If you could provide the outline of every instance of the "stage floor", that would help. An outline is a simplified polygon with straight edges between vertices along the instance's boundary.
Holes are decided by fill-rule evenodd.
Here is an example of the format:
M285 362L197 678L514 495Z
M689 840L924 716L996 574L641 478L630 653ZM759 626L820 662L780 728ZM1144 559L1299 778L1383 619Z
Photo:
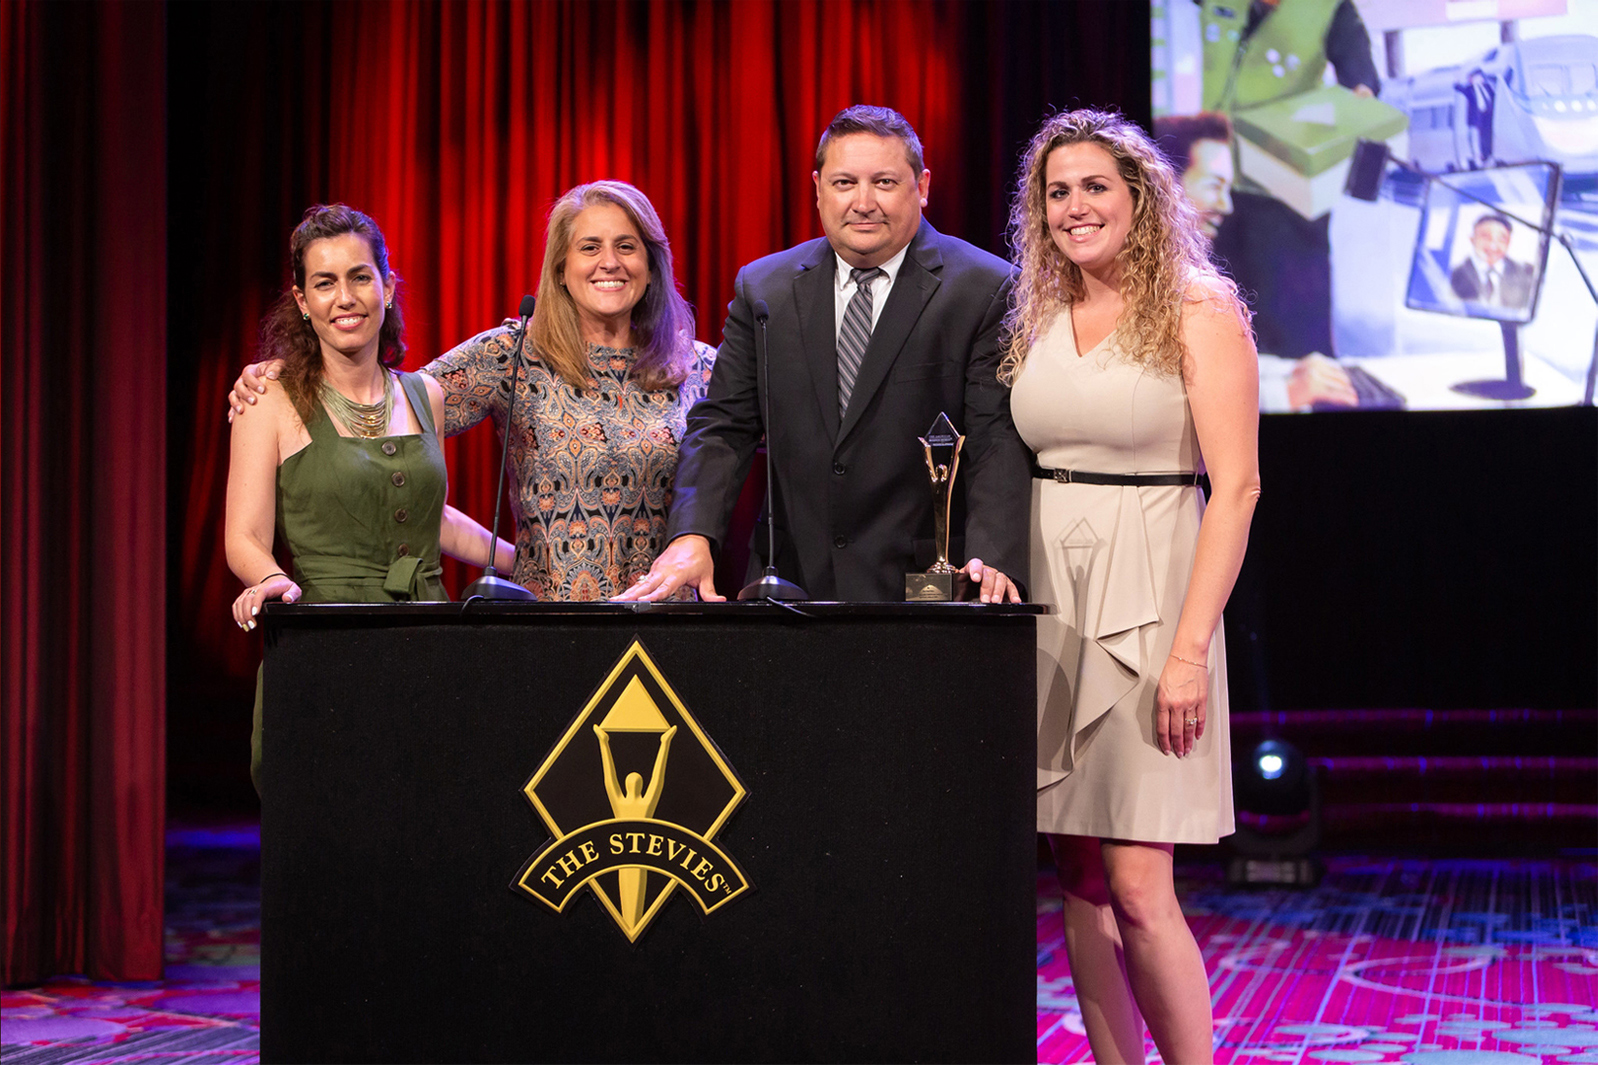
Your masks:
M1189 863L1179 866L1183 902L1210 971L1216 1018L1217 1061L1241 1063L1405 1062L1414 1065L1506 1065L1531 1062L1598 1063L1598 863L1586 855L1542 860L1509 860L1333 857L1324 883L1310 891L1227 889L1219 866ZM259 833L253 824L173 827L168 836L167 977L159 983L110 985L65 976L34 989L5 991L0 1007L0 1040L6 1065L167 1062L185 1065L244 1065L258 1060L259 961ZM1050 874L1039 876L1037 935L1037 1045L1039 1062L1090 1061L1063 949L1057 896Z
M1219 866L1179 865L1179 894L1210 972L1218 1062L1403 1062L1409 1065L1507 1065L1533 1062L1598 1063L1598 879L1592 858L1488 860L1342 857L1329 859L1325 881L1312 891L1228 889ZM1073 1063L1091 1061L1065 956L1057 891L1050 877L1040 876L1038 904L1038 1061ZM1159 1060L1151 1043L1147 1060Z

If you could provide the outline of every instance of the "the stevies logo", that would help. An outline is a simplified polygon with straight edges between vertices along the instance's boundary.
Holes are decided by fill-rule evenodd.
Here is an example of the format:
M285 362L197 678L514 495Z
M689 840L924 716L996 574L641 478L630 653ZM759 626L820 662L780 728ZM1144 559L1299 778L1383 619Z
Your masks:
M521 870L512 885L560 913L584 886L590 888L630 941L635 941L680 886L708 915L750 887L742 871L712 840L745 796L745 788L636 639L523 788L553 837Z

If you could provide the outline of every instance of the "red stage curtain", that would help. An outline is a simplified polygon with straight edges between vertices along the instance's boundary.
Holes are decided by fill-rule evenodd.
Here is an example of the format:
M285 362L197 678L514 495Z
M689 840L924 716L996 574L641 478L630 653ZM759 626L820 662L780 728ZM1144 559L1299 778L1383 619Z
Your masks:
M518 3L415 1L273 7L307 26L287 32L249 13L219 16L234 34L196 29L192 8L173 32L197 33L182 51L204 64L206 43L228 38L289 48L271 91L309 85L303 105L279 120L305 124L299 144L283 144L304 167L326 168L309 183L312 198L349 201L379 219L404 278L412 369L509 314L539 277L546 209L571 184L606 177L633 181L652 198L673 241L680 284L697 309L700 338L717 344L734 273L741 264L819 233L810 174L815 141L827 118L853 101L888 103L904 113L922 134L933 179L929 214L934 223L997 251L1017 140L1010 130L1029 132L1050 104L1147 99L1147 13L1140 5L1111 2L1063 5L878 0L588 3L576 0ZM249 357L248 323L205 337L188 491L194 501L218 499L226 437L208 389ZM207 613L184 623L185 636L243 673L238 641L210 625L231 594L215 524L190 522L181 600ZM497 441L482 430L449 447L453 502L486 521L492 510ZM225 127L206 121L202 164L222 181L258 188L259 172L230 169ZM219 97L253 114L260 91L242 87ZM445 578L457 590L470 576L451 562ZM280 174L284 161L255 158L268 175ZM281 264L276 275L249 280L280 287L286 280ZM281 247L294 218L276 215ZM174 110L195 95L174 92Z
M411 369L500 320L538 283L546 211L560 193L578 182L608 177L633 181L652 198L672 239L679 283L696 309L700 339L716 344L738 266L819 233L810 174L815 141L828 118L851 102L884 103L903 111L922 135L933 176L928 215L938 227L1002 254L1002 231L1017 151L1049 107L1106 103L1147 119L1147 8L1115 0L989 3L966 0L785 0L484 3L477 0L182 6L170 20L172 261L173 309L172 378L175 551L173 754L198 798L213 794L207 750L240 751L230 767L241 788L247 701L260 646L223 623L237 587L221 553L221 509L227 452L221 393L254 351L255 323L285 283L287 235L307 204L339 198L363 208L383 225L404 284ZM492 513L498 439L481 428L448 444L452 502L486 522ZM457 592L472 574L448 562L445 581Z
M163 715L171 634L173 749L185 751L187 782L211 759L242 783L250 677L260 649L227 623L235 587L220 546L227 443L220 393L252 351L260 313L285 283L287 232L308 203L344 198L373 213L388 230L408 298L413 367L501 318L536 281L547 205L570 184L606 176L632 180L654 199L674 240L681 286L697 308L700 337L714 343L738 265L817 233L809 175L814 141L825 119L851 101L885 102L903 111L923 134L934 179L929 217L942 228L999 251L1005 196L1018 146L1049 105L1108 102L1147 116L1147 13L1137 3L926 0L331 3L192 5L10 1L0 6L0 99L5 157L0 312L7 386L1 391L0 592L4 752L0 752L0 860L5 861L6 983L71 971L125 979L152 977L160 969ZM483 430L449 448L455 502L483 518L491 511L496 442ZM226 793L203 785L190 798Z
M3 255L0 259L0 332L5 358L3 486L0 490L3 737L0 860L4 862L4 983L32 982L63 971L122 981L159 978L163 954L163 887L166 546L165 8L122 1L85 5L12 1L0 6L5 170Z
M957 5L914 3L585 3L482 4L433 2L352 4L332 8L330 38L367 42L328 71L328 99L347 102L347 118L329 138L328 196L360 205L384 225L393 260L408 279L407 309L412 368L508 315L540 275L546 210L559 194L576 183L607 177L634 182L652 198L672 239L681 285L697 306L700 337L715 344L738 265L819 233L809 176L816 135L833 113L854 100L891 102L925 134L935 175L960 153ZM494 468L498 443L487 431L465 437L452 453L453 502L486 521L493 508L493 480L473 474Z

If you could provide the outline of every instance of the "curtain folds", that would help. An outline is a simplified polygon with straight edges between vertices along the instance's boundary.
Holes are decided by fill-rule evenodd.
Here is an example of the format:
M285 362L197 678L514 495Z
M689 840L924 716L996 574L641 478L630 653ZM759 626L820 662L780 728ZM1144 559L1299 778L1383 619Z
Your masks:
M483 2L361 0L351 3L186 12L173 29L173 51L204 62L222 42L243 40L280 50L272 90L305 91L275 122L306 125L299 142L284 138L285 157L249 170L236 165L256 130L213 121L192 162L214 187L247 190L237 205L282 249L300 209L312 201L342 199L374 215L389 238L392 264L404 276L411 369L509 315L539 278L546 210L560 193L578 182L615 177L639 185L654 203L672 240L679 285L696 309L699 338L716 345L738 266L819 233L811 174L815 141L827 119L850 102L883 102L903 112L921 133L933 179L928 216L940 227L999 253L1014 155L1049 106L1106 103L1145 118L1148 98L1148 14L1143 5L1104 0L1069 5L975 0L678 0ZM195 613L182 634L244 676L254 664L204 634L224 603L216 589L231 589L215 528L196 535L179 599ZM482 428L448 445L452 502L486 522L492 512L498 441ZM226 453L219 398L197 394L188 492L214 500L226 467L206 457ZM219 98L254 115L279 105L225 68L213 84L173 91L174 125L189 106L216 118ZM231 377L252 351L236 317L199 340L203 377ZM234 288L244 279L252 303L287 283L281 254L274 273L198 278L199 284ZM307 193L291 210L257 210L262 171ZM456 591L474 575L448 561L445 582ZM174 141L174 181L191 171Z
M0 397L0 587L3 729L0 859L4 861L7 983L73 970L118 979L148 978L159 969L163 756L174 761L173 795L187 801L246 799L250 684L261 646L229 625L227 607L237 591L220 543L228 443L222 394L254 350L259 317L287 283L287 234L308 204L339 199L368 211L385 227L406 303L412 369L512 312L540 274L545 212L561 191L581 181L617 177L641 186L662 214L701 339L717 344L735 270L744 263L819 233L810 174L815 140L830 115L854 101L891 104L922 133L933 178L928 216L940 228L998 252L1015 152L1049 106L1107 102L1147 118L1148 9L1136 3L952 0L367 0L216 4L10 0L0 5L0 83L5 159L0 317L6 374ZM447 446L453 502L485 521L492 512L498 440L481 428ZM470 575L451 563L445 579L457 591Z
M0 683L4 812L0 817L6 935L1 980L12 985L68 971L116 981L159 978L163 951L165 639L165 11L150 4L54 5L27 1L0 8L4 65L4 253L0 260L0 332L5 354L3 489L0 493L0 590L4 676Z

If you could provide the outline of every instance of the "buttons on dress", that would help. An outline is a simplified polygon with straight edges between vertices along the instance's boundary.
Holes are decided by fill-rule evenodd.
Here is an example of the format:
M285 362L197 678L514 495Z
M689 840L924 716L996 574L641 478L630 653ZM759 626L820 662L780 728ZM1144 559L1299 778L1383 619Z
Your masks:
M409 547L408 543L400 543L396 549L396 555L402 558L408 556L409 552Z
M833 544L835 548L843 548L847 546L848 542L847 538L841 535L834 537Z
M405 523L408 519L408 510L405 508L398 508L394 514L394 520L399 523Z
M381 446L381 450L385 455L392 456L397 452L398 448L396 443L392 441L385 441Z
M842 475L846 473L847 467L841 462L834 462L832 468L832 472L837 475Z
M391 479L393 484L397 487L401 487L406 483L406 479L404 473L396 470L392 475Z

